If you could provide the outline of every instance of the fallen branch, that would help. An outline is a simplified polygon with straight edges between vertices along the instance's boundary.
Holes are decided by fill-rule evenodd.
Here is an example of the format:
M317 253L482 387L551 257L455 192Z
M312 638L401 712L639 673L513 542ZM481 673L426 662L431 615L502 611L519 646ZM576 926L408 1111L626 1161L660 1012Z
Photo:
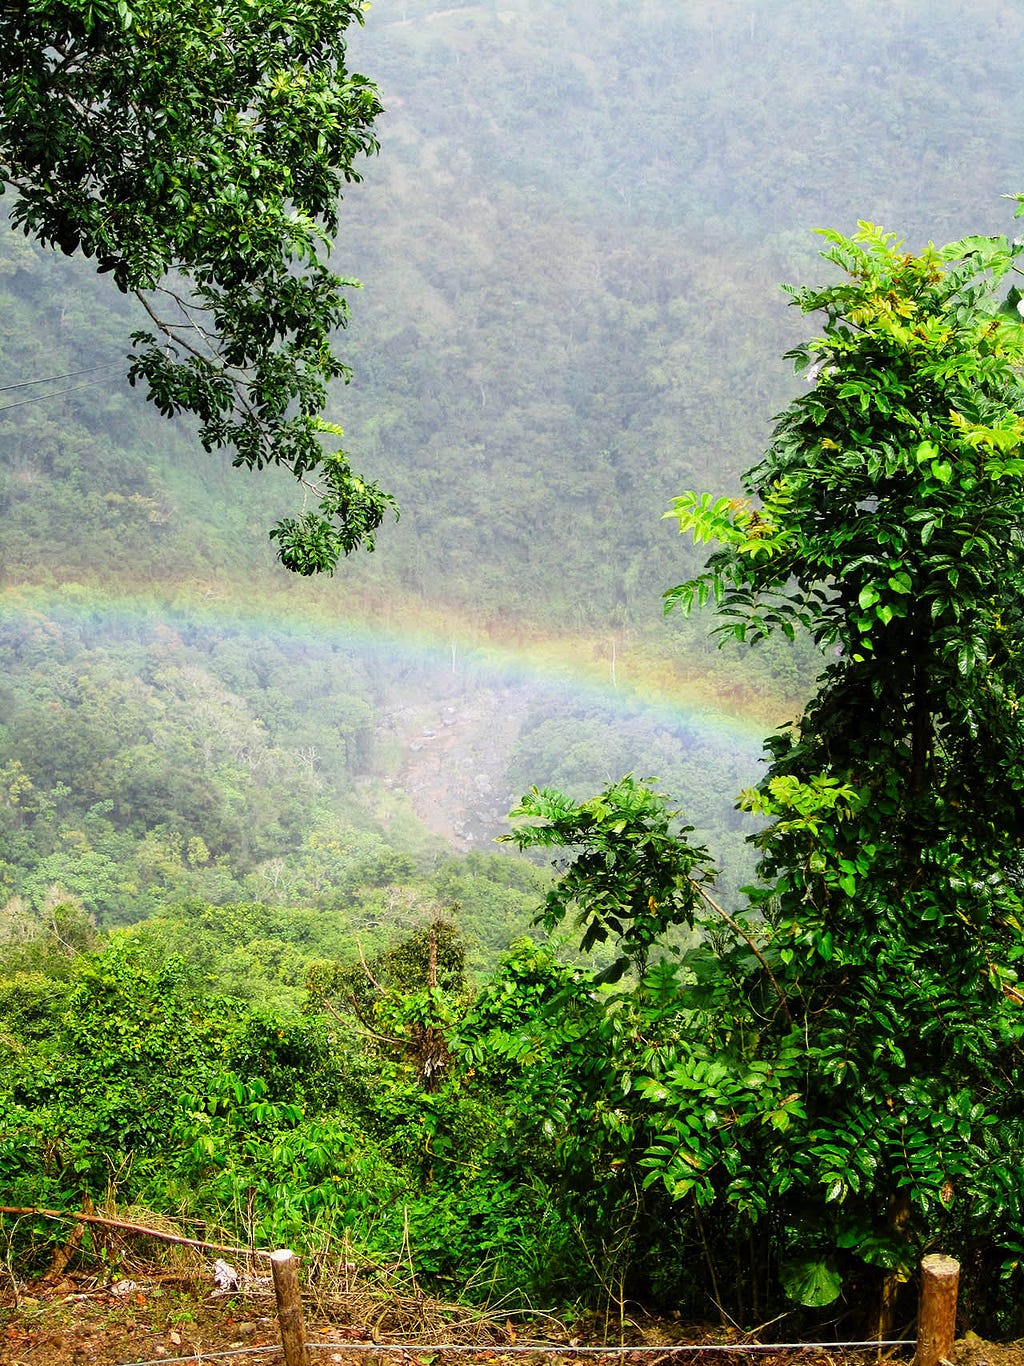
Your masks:
M65 1220L74 1224L89 1223L153 1238L170 1243L214 1251L227 1252L242 1256L254 1255L268 1257L272 1254L261 1250L223 1245L173 1234L136 1224L101 1216L69 1211L59 1211L28 1207L18 1207L0 1206L0 1215L5 1214L21 1216L44 1217L50 1219Z
M366 976L382 997L386 997L390 994L387 989L382 986L372 974L366 961L362 948L359 936L356 936L356 943L360 961Z

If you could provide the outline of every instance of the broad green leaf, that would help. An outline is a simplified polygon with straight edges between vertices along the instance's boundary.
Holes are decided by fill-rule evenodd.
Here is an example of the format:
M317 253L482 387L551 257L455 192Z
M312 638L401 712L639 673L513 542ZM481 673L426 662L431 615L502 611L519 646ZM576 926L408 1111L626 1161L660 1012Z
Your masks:
M780 1278L784 1291L789 1298L807 1307L820 1307L833 1303L840 1295L842 1288L842 1278L829 1261L820 1259L804 1259L785 1262L780 1266Z
M858 602L860 607L865 610L869 608L879 601L880 595L876 587L872 584L868 584L860 590L858 597Z

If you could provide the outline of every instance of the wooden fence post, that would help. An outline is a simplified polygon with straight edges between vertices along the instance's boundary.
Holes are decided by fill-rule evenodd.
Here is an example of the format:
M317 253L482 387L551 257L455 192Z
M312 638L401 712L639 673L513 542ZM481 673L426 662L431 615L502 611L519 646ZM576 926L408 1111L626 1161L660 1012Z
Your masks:
M286 1366L310 1366L310 1359L306 1348L302 1308L298 1277L298 1258L291 1250L281 1249L273 1252L270 1256L277 1306L281 1340L285 1358Z
M958 1286L960 1266L956 1260L941 1254L931 1254L922 1259L921 1266L922 1278L918 1314L917 1345L913 1366L937 1366L940 1361L949 1357L955 1337Z

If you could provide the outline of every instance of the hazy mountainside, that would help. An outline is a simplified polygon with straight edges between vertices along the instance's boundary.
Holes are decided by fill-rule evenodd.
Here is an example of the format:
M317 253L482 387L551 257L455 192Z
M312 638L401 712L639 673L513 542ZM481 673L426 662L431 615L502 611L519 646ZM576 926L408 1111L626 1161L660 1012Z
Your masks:
M358 381L339 401L353 446L400 496L406 514L370 572L396 587L424 591L492 617L510 612L592 622L656 618L658 592L676 577L686 552L657 519L671 495L693 485L727 488L764 443L770 417L794 390L783 352L799 333L777 286L819 273L811 229L871 218L920 241L1007 227L1011 215L998 194L1017 189L1022 158L1022 91L1013 64L1023 19L1015 7L907 4L707 3L569 4L548 0L453 5L378 0L355 44L359 61L377 74L385 94L381 157L347 201L343 258L367 284L354 306L351 353Z
M207 625L153 605L118 616L80 589L5 610L0 645L3 675L0 739L0 889L37 917L68 893L105 924L136 921L186 897L216 904L243 899L319 906L373 938L390 922L414 924L441 904L458 903L457 919L488 959L529 922L544 878L529 880L534 900L525 897L517 861L486 853L488 898L436 882L448 848L485 850L538 767L579 795L642 755L673 790L690 789L689 808L734 856L727 886L735 886L743 866L742 837L728 805L756 748L745 734L737 746L703 736L698 726L633 703L612 712L599 695L581 699L570 686L511 679L501 684L473 657L442 665L383 642L351 642L218 619Z
M302 585L311 598L342 597L352 585L419 594L481 615L638 624L655 615L659 590L677 577L686 547L657 519L671 495L692 484L731 487L796 382L781 354L801 326L787 311L778 283L820 273L811 228L870 217L920 240L1008 227L1010 212L997 196L1015 188L1024 156L1024 98L1012 64L1024 18L1013 5L849 5L643 2L632 7L533 0L469 5L377 0L353 42L353 59L381 83L386 99L381 152L346 196L337 265L366 284L353 298L348 353L357 378L335 404L356 461L400 493L404 519L386 534L383 554L345 566L344 586ZM230 574L263 568L269 481L220 475L221 464L187 453L171 428L121 403L116 373L93 388L19 410L3 427L30 467L58 431L125 451L121 469L104 469L95 450L76 469L96 496L134 492L169 503L146 527L159 543L134 572L179 575L180 558ZM3 242L5 383L117 359L135 315L86 265L36 257L19 238ZM51 482L41 500L26 475L7 522L6 562L25 575L80 561L118 568L115 546L77 499L66 521ZM47 555L17 539L33 508L50 516ZM139 507L106 506L107 526L126 532ZM173 554L171 525L204 531ZM140 487L119 489L129 466Z
M5 777L6 887L39 907L56 884L112 920L148 915L168 897L306 899L325 905L328 884L370 889L429 872L441 848L422 827L467 848L488 840L509 797L532 782L557 781L579 794L629 769L660 775L728 867L727 886L746 876L733 793L749 779L756 747L745 728L715 726L678 700L679 679L705 675L727 711L783 719L800 684L793 654L775 649L743 676L706 647L701 626L660 621L658 595L699 559L659 518L670 497L689 486L729 490L763 444L771 417L797 385L781 355L800 333L777 284L820 274L811 227L871 217L920 240L1007 228L1011 212L997 197L1024 184L1024 91L1014 65L1024 18L1012 4L757 3L502 0L474 5L375 0L352 55L383 87L382 151L344 203L338 268L359 277L347 350L356 382L335 398L355 465L399 495L403 519L330 583L296 583L274 567L265 527L289 508L283 481L233 472L198 450L186 425L162 422L124 384L117 366L137 317L90 265L36 252L12 234L0 241L0 429L5 662L0 767ZM489 635L521 655L544 638L585 634L551 688L472 652ZM248 612L279 623L316 622L319 645L236 621ZM116 606L129 593L147 599L142 617L126 629ZM644 677L674 708L652 711L631 687ZM349 649L352 619L381 634ZM426 621L431 648L399 648ZM603 696L582 685L598 667Z

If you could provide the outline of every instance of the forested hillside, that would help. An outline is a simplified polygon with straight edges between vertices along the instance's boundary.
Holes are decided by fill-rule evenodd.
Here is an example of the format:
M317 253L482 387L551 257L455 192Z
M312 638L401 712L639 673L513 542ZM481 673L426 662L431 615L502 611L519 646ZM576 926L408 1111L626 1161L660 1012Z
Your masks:
M402 515L328 577L297 578L279 565L267 528L295 510L294 479L202 453L192 418L164 419L126 381L124 355L141 318L93 263L0 236L0 1045L0 1180L19 1204L77 1205L83 1190L254 1240L349 1249L371 1265L404 1244L427 1283L529 1302L647 1298L751 1321L787 1305L816 1311L844 1292L874 1332L890 1325L919 1250L940 1236L972 1252L978 1312L1009 1329L1024 1227L999 1148L1018 1153L1018 928L1016 599L986 576L1000 556L1014 584L1019 443L1013 242L1011 193L1024 188L1023 12L1010 3L765 0L483 0L375 0L350 42L352 64L381 87L380 152L344 190L331 267L357 280L339 347L354 376L328 399L354 470L396 497ZM4 1234L26 1266L46 1263L53 1234L37 1224ZM815 227L854 233L859 219L897 229L905 247L869 229L822 262ZM663 614L662 593L683 581L677 601L710 600L707 612ZM895 508L879 550L870 516L888 497ZM729 636L721 651L709 638L716 591ZM991 532L967 515L991 482ZM808 285L803 317L779 286ZM927 528L907 570L906 527ZM726 558L696 582L711 541ZM495 846L518 802L518 836ZM946 986L942 944L959 935ZM926 243L967 238L939 257ZM829 327L822 346L785 356Z
M1021 97L1011 64L1021 18L1012 5L982 4L965 17L956 7L868 4L854 13L804 4L643 5L485 4L434 7L425 0L377 0L351 47L384 89L383 150L346 194L337 266L361 279L344 345L356 378L334 401L355 459L398 493L404 518L386 533L385 554L348 562L344 586L298 585L291 590L338 604L370 585L436 601L498 626L507 619L639 628L657 616L658 595L686 552L657 518L680 486L736 476L764 442L771 417L795 388L782 353L798 334L777 286L815 270L813 227L867 218L896 227L912 244L1005 227L1021 149ZM66 578L96 566L158 580L250 573L270 559L257 517L275 501L268 483L192 455L189 436L147 416L114 376L79 376L60 402L35 389L8 395L33 404L4 419L10 469L27 464L6 495L5 570L14 579ZM127 304L84 264L38 255L18 235L3 241L7 383L118 361L134 319ZM43 450L55 464L43 499L31 473ZM92 454L69 471L58 463L71 438ZM134 554L143 529L153 554Z
M365 569L401 591L423 591L485 616L638 625L658 617L658 596L687 553L657 519L680 487L730 484L764 444L771 419L795 389L783 353L798 335L778 286L816 272L813 227L851 228L860 217L891 226L915 245L1006 227L1010 215L998 197L1017 188L1024 95L1012 65L1023 17L1011 4L983 4L969 13L945 4L661 3L577 5L541 0L445 5L377 0L355 49L383 87L382 156L348 202L343 255L367 288L355 302L351 333L356 382L338 406L351 443L403 504L403 522L385 537L387 552Z
M337 268L362 278L344 348L356 378L334 401L356 464L398 495L403 520L383 530L380 553L347 561L335 583L296 584L274 569L265 527L288 508L287 479L233 472L199 452L186 424L160 422L118 378L118 361L137 318L88 264L36 252L17 234L2 240L5 383L69 375L53 384L6 391L3 562L6 584L100 586L112 617L124 592L229 617L248 602L266 619L305 613L345 638L354 624L423 641L428 663L414 685L450 705L449 647L464 653L495 639L512 653L468 672L460 696L520 673L513 660L543 639L539 670L558 675L556 716L545 693L533 726L526 697L485 763L443 756L441 791L416 800L421 816L441 800L449 809L435 829L497 833L499 813L527 782L556 778L580 791L630 769L663 777L708 835L727 832L732 794L749 776L754 749L704 709L753 718L751 738L791 712L804 685L784 649L762 654L744 677L704 643L702 626L660 620L659 593L698 560L659 518L673 494L694 484L727 487L764 441L769 419L795 385L781 354L797 335L777 285L814 269L812 226L866 216L896 224L914 240L1002 226L1020 152L1020 88L1009 65L1020 18L1012 7L865 6L862 13L808 6L643 4L626 13L613 5L376 3L352 43L354 56L384 91L383 150L346 194ZM280 737L282 724L307 744L321 713L284 718L276 699L259 697L262 653L270 661L279 646L254 640L247 693L233 703ZM354 690L376 719L389 653L408 682L407 647L376 649L377 694ZM186 841L199 835L220 858L233 853L216 830L178 821L173 800L165 814ZM401 778L367 742L346 772ZM670 709L625 729L616 720L655 692ZM735 883L747 876L737 840L717 842ZM328 793L341 780L331 741L318 739ZM580 677L611 689L607 703L571 698ZM487 784L487 819L473 823L477 779ZM295 695L315 696L316 681L292 680ZM280 849L270 815L264 850Z

